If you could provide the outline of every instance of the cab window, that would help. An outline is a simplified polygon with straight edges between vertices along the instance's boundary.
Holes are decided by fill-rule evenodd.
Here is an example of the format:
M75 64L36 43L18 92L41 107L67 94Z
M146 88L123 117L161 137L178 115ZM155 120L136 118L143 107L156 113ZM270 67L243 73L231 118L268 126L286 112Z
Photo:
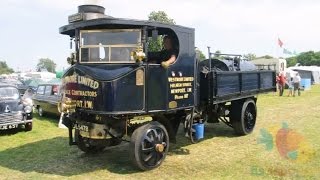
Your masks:
M42 95L44 95L45 86L39 86L37 90L37 94Z
M149 34L147 43L148 49L148 62L150 63L161 64L161 62L166 61L173 55L175 55L177 60L177 58L179 54L179 43L177 35L170 29L162 28L160 28L156 30L151 30L147 33Z
M135 62L131 58L131 52L133 51L141 45L141 29L114 29L112 30L84 30L80 31L80 61L83 63L94 63L115 62Z
M45 95L48 96L52 95L52 86L46 86L45 91Z
M54 85L53 87L52 85L52 95L60 95L59 86L58 85Z

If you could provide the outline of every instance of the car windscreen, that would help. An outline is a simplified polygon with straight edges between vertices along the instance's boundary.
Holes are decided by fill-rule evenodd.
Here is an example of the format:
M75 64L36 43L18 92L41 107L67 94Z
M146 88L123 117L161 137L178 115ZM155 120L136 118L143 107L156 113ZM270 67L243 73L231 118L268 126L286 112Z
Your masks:
M16 88L12 87L0 87L0 100L3 99L11 99L16 100L20 98L19 92Z
M131 58L131 52L141 46L141 29L114 29L112 30L84 30L80 32L80 61L83 63L98 63L119 62L135 62Z

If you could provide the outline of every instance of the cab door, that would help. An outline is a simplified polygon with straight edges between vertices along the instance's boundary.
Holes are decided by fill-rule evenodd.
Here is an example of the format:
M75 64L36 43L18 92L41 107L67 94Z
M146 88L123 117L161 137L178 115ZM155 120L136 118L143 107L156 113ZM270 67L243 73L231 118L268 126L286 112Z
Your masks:
M53 113L53 108L52 108L54 104L54 101L53 103L51 98L52 94L52 85L47 85L45 88L44 101L43 110L50 113Z
M146 96L147 108L149 112L156 111L164 111L173 110L181 108L185 108L194 106L194 86L195 82L194 73L194 60L191 58L185 58L186 63L180 62L185 60L179 59L176 63L172 65L167 69L158 64L149 64L147 68L147 73L146 77L147 83L146 90L147 92Z
M172 110L182 108L186 108L194 106L195 84L194 62L195 62L193 57L187 56L180 56L177 60L175 64L171 65L168 69L167 78L167 110Z
M148 64L146 70L147 68L146 79L146 99L147 109L149 112L156 111L162 111L167 109L168 85L168 70L163 68L160 64Z
M35 107L40 107L38 106L42 107L44 104L44 96L45 86L43 85L39 85L35 94L33 98L34 103Z
M50 94L50 96L48 96L48 108L51 113L58 115L61 114L58 111L58 110L57 106L59 101L60 101L61 97L59 93L59 88L61 88L57 85L52 85L52 90Z
M173 45L178 52L177 57L175 62L167 68L163 68L160 64L147 64L147 88L147 108L149 112L156 111L167 111L188 108L194 106L195 94L195 61L194 32L187 33L185 32L171 31L171 35L176 34L176 36L173 36Z

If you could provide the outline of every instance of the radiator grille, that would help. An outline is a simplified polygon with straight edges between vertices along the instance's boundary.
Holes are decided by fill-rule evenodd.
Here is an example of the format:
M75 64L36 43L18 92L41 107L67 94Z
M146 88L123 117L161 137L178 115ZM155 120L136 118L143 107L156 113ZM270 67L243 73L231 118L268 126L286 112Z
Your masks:
M15 123L17 123L22 122L23 118L23 114L20 112L11 112L9 113L0 113L0 124Z

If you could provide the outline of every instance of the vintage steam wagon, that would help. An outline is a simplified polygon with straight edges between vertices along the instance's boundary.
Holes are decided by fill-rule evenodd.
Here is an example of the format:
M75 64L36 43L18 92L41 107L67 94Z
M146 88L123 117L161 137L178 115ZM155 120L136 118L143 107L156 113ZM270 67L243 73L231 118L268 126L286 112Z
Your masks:
M63 76L63 97L61 101L60 110L63 114L63 122L69 130L70 145L77 145L83 152L95 152L103 150L106 146L116 146L130 137L130 154L135 165L144 171L158 167L164 160L169 148L169 142L174 142L179 125L183 124L187 135L194 142L201 138L204 123L215 123L222 122L232 127L238 135L245 135L251 133L255 126L257 114L256 103L258 93L270 92L275 90L275 72L266 70L256 70L253 65L236 55L228 55L228 60L213 59L209 49L210 58L200 62L195 49L194 29L175 25L170 25L156 22L121 19L105 15L103 7L94 5L83 5L78 7L79 12L69 17L69 24L59 28L61 34L70 36L71 46L74 52L68 60L72 65ZM167 68L149 60L156 57L159 52L150 52L149 47L152 41L166 35L172 37L172 42L177 51L177 60Z

